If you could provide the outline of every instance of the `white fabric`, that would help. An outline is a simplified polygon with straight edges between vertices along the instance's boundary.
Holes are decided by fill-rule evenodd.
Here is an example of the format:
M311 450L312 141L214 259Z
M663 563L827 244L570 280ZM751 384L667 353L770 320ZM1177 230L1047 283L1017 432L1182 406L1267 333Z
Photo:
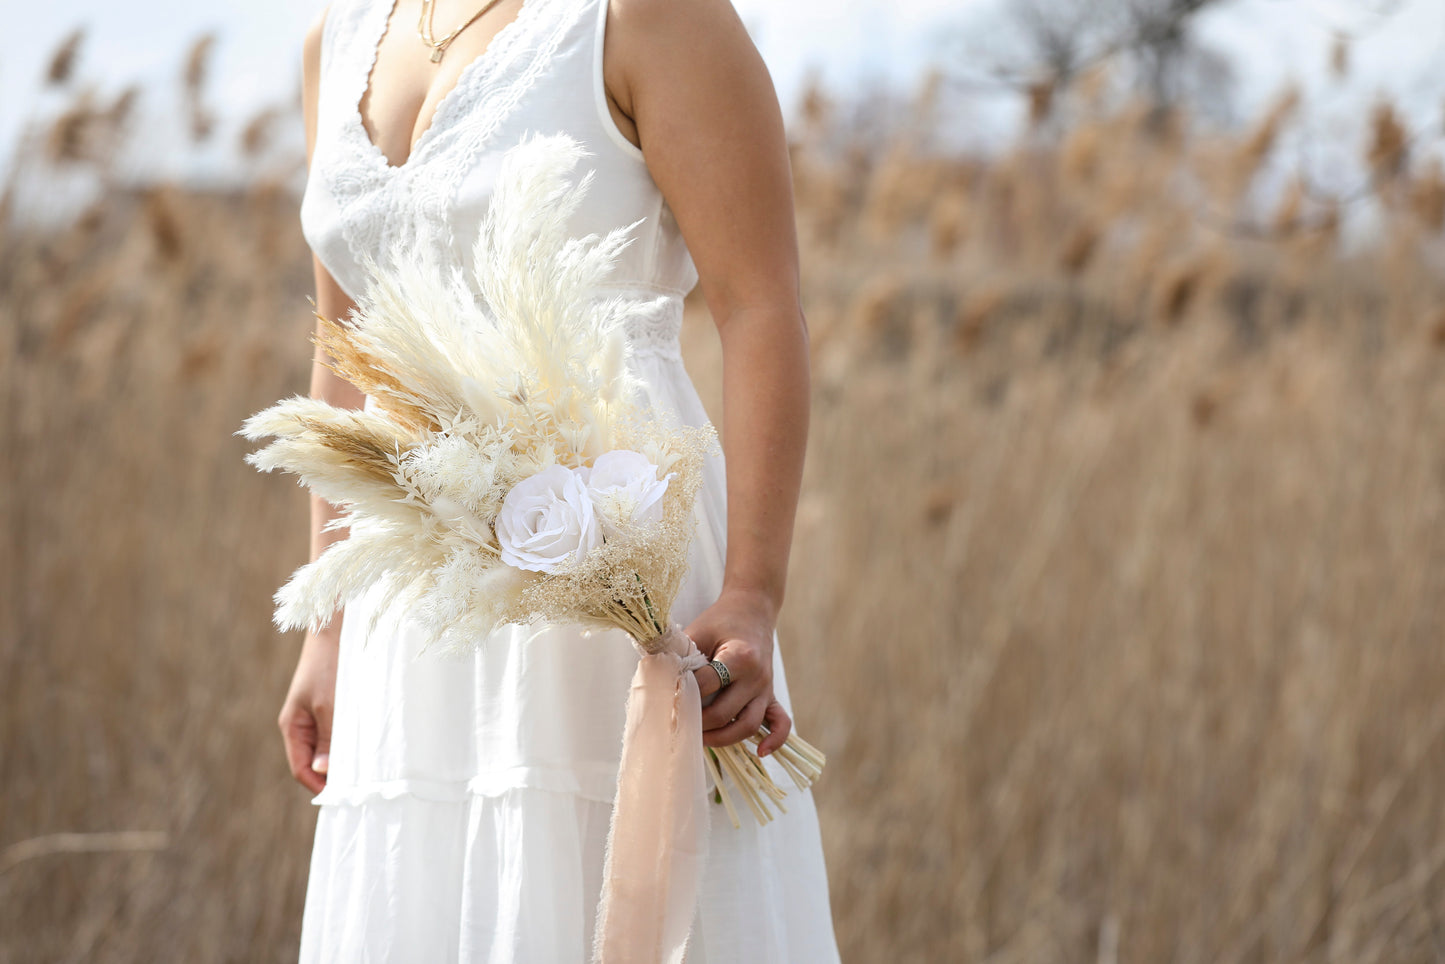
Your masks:
M589 957L629 686L639 657L625 636L564 626L510 627L480 642L476 655L455 660L417 653L419 634L404 612L385 612L367 637L370 596L349 605L343 625L328 787L322 792L303 925L301 960L309 962L584 962ZM633 363L657 416L698 426L708 418L682 365L677 342L683 296L697 279L685 243L639 152L611 123L600 76L606 0L525 0L521 13L464 72L404 165L392 168L366 135L357 109L393 0L332 0L323 33L317 138L300 216L308 244L346 292L358 294L363 253L383 261L391 243L439 245L441 254L466 265L500 155L529 131L569 134L589 150L596 181L570 226L577 234L600 233L644 217L611 282L618 287L667 296L656 313L632 324ZM708 862L686 961L690 964L825 964L838 959L812 793L798 790L775 762L765 762L787 793L788 812L764 828L750 821L735 830L722 806L709 804ZM721 586L725 543L725 476L721 456L706 463L690 565L672 616L684 626L715 599ZM777 698L791 706L780 649L774 651Z

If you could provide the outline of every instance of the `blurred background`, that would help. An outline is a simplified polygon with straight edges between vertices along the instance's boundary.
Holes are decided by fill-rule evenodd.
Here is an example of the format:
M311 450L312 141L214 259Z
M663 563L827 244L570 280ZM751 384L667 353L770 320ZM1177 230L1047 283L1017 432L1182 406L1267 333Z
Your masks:
M781 634L800 729L832 758L817 791L839 939L847 962L1405 962L1445 960L1445 10L1438 0L794 0L737 2L773 73L788 120L814 370L814 423ZM242 418L308 383L311 271L296 212L305 167L298 91L301 36L321 4L260 0L198 5L69 1L9 7L0 54L0 512L0 962L294 960L314 813L288 776L275 723L300 639L272 631L270 594L306 556L305 492L243 464ZM688 366L716 418L721 357L703 305L691 300L684 336Z

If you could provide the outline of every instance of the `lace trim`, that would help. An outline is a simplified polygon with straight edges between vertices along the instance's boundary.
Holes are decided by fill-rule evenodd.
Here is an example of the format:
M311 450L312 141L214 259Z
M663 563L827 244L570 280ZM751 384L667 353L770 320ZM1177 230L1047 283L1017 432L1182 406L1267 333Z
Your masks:
M466 171L470 170L504 120L513 113L522 99L532 88L539 77L551 66L555 54L568 31L572 28L575 17L558 17L552 28L537 47L536 54L514 78L510 83L495 90L488 90L489 97L480 101L478 121L459 128L460 149L453 156L454 162L448 166L447 177L429 181L435 190L428 193L428 201L439 204L443 212L452 187ZM528 7L536 7L538 17L543 7L576 5L575 0L523 0L523 5L513 26L528 14ZM445 228L446 245L451 249L455 241L451 221L443 216L439 219ZM500 56L495 63L504 63Z
M366 91L394 0L362 0L340 42L354 54L340 57L335 67L346 74L331 81L337 96L330 125L342 154L325 164L327 183L339 209L341 232L355 260L390 250L395 243L412 239L451 247L454 238L447 215L449 198L458 180L548 65L571 21L559 16L540 44L523 46L547 13L573 0L524 0L514 19L499 30L483 53L468 63L436 107L431 120L402 165L393 166L368 135L362 121L359 104Z
M504 62L516 42L516 37L535 17L538 8L544 4L544 0L524 0L513 20L504 25L489 42L485 50L464 65L453 85L435 106L429 123L410 150L407 158L399 165L392 165L367 133L361 116L360 101L365 96L388 22L395 8L396 0L376 4L378 23L368 24L369 30L363 39L368 40L366 63L356 87L352 114L354 123L348 125L354 135L370 149L363 152L373 166L384 169L383 174L402 171L414 164L423 164L432 147L447 129L447 120L468 100L477 74L494 74L498 63Z
M369 137L359 109L395 0L357 0L328 18L329 37L322 55L330 58L327 79L326 127L334 136L333 154L316 159L336 207L340 234L357 265L368 256L383 258L399 243L433 246L443 263L460 256L450 216L455 188L491 144L497 131L554 61L556 52L578 21L577 10L589 8L579 0L524 0L515 18L500 30L483 53L468 63L434 110L432 119L403 164L393 166ZM681 360L679 337L684 291L668 285L632 280L601 285L602 293L625 293L654 302L628 321L627 333L634 355Z
M659 297L655 297L642 308L628 316L624 328L633 355L682 360L679 339L683 314L683 301L681 296L670 291ZM654 286L632 285L604 285L598 287L605 292L644 294L652 294Z

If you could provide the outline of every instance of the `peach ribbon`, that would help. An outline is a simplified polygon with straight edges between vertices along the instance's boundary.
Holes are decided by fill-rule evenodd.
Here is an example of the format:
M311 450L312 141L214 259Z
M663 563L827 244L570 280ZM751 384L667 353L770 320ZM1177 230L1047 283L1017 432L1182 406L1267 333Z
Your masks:
M609 831L593 946L594 964L682 964L695 912L708 848L707 781L702 745L701 700L693 672L708 661L678 625L672 623L661 637L636 645L642 653L629 692L618 782Z

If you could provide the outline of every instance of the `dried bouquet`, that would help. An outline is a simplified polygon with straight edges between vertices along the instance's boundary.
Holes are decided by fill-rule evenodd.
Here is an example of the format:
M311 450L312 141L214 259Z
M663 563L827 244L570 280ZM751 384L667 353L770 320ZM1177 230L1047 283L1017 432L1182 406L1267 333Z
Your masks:
M385 269L368 263L370 282L349 322L321 318L318 339L335 370L370 397L364 409L345 409L297 395L248 418L239 434L271 442L246 458L260 470L284 469L342 512L331 525L351 532L297 572L276 594L276 622L281 628L321 627L339 608L375 587L379 594L373 617L398 603L422 626L430 646L453 651L479 645L502 624L540 620L624 629L643 655L632 687L597 940L599 956L625 955L646 930L660 939L684 941L701 861L702 816L691 802L707 793L704 766L736 827L739 821L721 775L727 772L759 822L767 822L785 794L744 744L703 752L699 700L692 671L707 662L669 614L686 568L703 459L716 440L712 429L669 424L639 401L640 386L628 366L627 319L659 307L650 300L597 294L635 224L599 236L569 238L564 227L594 180L591 170L574 182L568 175L585 153L574 140L560 135L527 137L503 157L487 216L474 245L472 275L412 251L398 251ZM801 789L817 779L825 758L795 734L773 755ZM662 920L635 911L641 887L670 889L677 912Z

